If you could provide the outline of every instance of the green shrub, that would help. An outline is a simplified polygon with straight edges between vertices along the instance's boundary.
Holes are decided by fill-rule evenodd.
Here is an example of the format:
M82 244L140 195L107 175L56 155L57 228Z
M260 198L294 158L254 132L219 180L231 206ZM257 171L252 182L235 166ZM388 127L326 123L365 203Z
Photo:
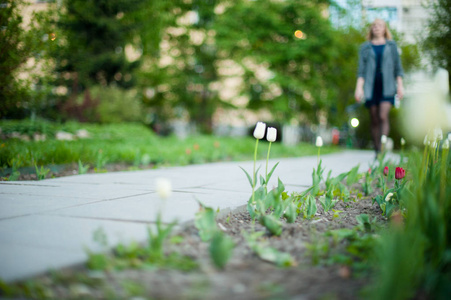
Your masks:
M57 130L57 126L53 123L49 121L42 119L37 119L33 120L28 119L24 120L1 120L0 123L1 133L5 135L10 135L14 133L18 133L22 135L26 135L32 137L34 133L45 134L48 136L53 136Z
M103 87L97 86L90 90L92 98L97 99L99 102L96 108L96 115L100 123L111 123L134 122L141 122L144 118L144 108L139 97L138 98L136 90L126 90L116 87Z

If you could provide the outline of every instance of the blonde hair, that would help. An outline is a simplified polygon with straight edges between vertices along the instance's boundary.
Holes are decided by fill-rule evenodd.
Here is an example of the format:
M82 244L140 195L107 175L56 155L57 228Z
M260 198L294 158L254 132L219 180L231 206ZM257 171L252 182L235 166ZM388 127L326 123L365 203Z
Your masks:
M385 28L385 32L384 35L385 39L390 40L392 39L392 35L385 21L377 18L377 19L374 20L369 27L369 30L367 34L367 38L368 40L372 40L374 36L373 33L372 29L373 25L377 22L381 22L383 23Z

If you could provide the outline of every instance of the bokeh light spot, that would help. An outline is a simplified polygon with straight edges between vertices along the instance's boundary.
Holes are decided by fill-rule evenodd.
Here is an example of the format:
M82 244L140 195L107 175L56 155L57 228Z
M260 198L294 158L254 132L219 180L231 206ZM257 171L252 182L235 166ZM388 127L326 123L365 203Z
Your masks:
M352 118L351 121L351 126L355 128L359 126L359 120L356 118Z
M294 36L299 39L305 39L306 37L305 32L304 34L301 30L297 30L294 32Z

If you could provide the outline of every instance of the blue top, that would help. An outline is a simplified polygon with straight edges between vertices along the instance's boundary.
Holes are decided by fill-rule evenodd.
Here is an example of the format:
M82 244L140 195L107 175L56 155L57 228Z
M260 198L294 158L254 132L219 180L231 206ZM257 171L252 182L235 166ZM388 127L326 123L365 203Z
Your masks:
M403 76L403 72L399 55L396 43L392 40L386 40L385 47L381 61L381 68L383 84L383 97L393 97L396 93L396 77ZM359 53L359 64L357 76L364 78L364 91L365 99L371 99L372 97L375 79L376 69L376 55L374 50L370 41L366 41L361 45Z
M376 74L378 73L382 73L382 57L385 46L385 44L379 45L373 45L372 43L372 47L376 55Z

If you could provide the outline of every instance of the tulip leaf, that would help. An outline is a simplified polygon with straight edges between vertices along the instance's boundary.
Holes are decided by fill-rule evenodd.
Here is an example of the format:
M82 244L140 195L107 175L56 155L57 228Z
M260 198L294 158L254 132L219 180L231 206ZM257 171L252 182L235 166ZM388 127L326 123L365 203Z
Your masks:
M304 217L308 219L312 218L316 213L317 211L316 201L314 197L311 195L310 194L307 198L306 208L304 212Z
M248 202L247 205L247 209L252 219L256 219L255 218L257 214L257 210L255 209L257 208L255 203L252 203L252 197L251 197Z
M350 201L350 193L348 189L343 183L339 183L339 188L341 193L341 197L344 202L346 202Z
M366 214L361 214L355 217L357 221L363 229L367 232L371 232L371 223L368 215Z
M319 199L320 203L322 206L324 210L324 212L328 212L329 210L333 208L338 201L333 199L333 194L334 186L331 186L329 190L322 196Z
M301 197L305 197L305 195L306 195L314 189L314 186L311 186L311 187L304 191L300 194Z
M285 189L285 187L283 183L280 179L279 177L278 180L278 184L277 191L278 195L281 195L282 193Z
M199 232L202 241L209 241L218 230L216 223L215 216L215 212L212 208L204 206L203 204L199 202L200 206L200 210L195 214L195 225Z
M264 215L260 217L260 220L259 220L262 225L266 227L271 234L278 236L282 233L282 224L279 219L277 219L272 215Z
M358 165L351 169L348 173L346 184L349 186L357 182L359 177L358 170L359 172L359 165L360 167L359 163Z
M352 171L353 170L346 172L340 174L334 178L334 182L336 183L341 182L348 176L349 176ZM357 169L358 171L358 167L357 165Z
M252 178L251 177L245 169L240 166L240 167L244 172L246 175L251 186L252 188L253 186Z
M262 236L263 232L256 232L252 234L244 234L244 237L248 243L248 244L251 249L259 258L263 260L271 263L275 263L277 266L282 267L294 266L296 263L289 253L280 252L280 251L272 247L268 247L266 243L259 242L259 238Z
M291 197L284 191L282 194L282 200L285 200Z
M277 162L270 171L267 175L266 180L267 184L268 183L272 175L279 163L280 162Z
M265 197L263 203L264 201L264 211L265 211L271 207L275 207L276 205L275 196L273 191L270 191Z
M284 216L286 219L288 223L294 223L296 219L297 215L297 207L295 203L294 202L290 202L287 206L286 210L285 211Z
M394 201L386 201L385 206L385 216L390 217L390 216L396 207L396 205L392 202Z
M261 166L259 166L256 171L253 177L253 181L254 180L253 182L255 182L256 185L257 181L257 175Z
M257 254L262 260L274 263L278 266L281 267L287 267L295 265L295 261L289 253L281 252L274 248L270 247L259 247L257 253Z
M219 230L213 236L211 240L210 246L209 248L210 256L215 266L220 269L224 269L225 266L232 255L235 245L232 239Z
M374 204L374 202L377 202L379 206L382 204L383 197L382 195L378 195L372 199L372 204Z

